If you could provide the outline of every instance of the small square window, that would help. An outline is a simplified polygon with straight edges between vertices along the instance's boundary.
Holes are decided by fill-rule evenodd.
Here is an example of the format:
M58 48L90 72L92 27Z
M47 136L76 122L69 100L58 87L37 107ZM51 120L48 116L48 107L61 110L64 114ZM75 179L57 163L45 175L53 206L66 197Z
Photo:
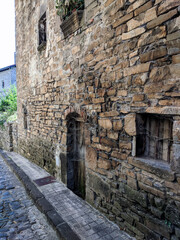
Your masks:
M173 119L169 117L164 117L160 115L146 114L137 114L136 125L137 130L136 147L136 156L151 159L161 160L165 161L169 163L171 158L172 138L172 133Z
M46 11L42 16L39 21L39 46L46 44Z

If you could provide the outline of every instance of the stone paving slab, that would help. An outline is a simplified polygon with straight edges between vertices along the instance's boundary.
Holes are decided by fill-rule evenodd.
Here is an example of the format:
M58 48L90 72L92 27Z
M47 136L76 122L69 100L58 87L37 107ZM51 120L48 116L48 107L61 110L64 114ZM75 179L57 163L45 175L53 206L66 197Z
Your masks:
M107 240L129 240L136 239L131 237L126 233L120 230L117 225L110 221L103 215L98 211L91 206L86 202L77 196L71 191L62 183L57 181L53 183L47 185L41 186L36 185L33 181L34 180L45 177L50 176L46 171L28 160L17 153L1 151L1 155L3 156L14 171L20 178L24 184L27 190L30 194L42 212L46 214L47 217L52 224L56 229L62 239L74 240L78 239L87 240L94 240L98 239Z
M31 198L27 194L22 184L7 165L0 155L0 240L32 240L34 239L39 240L43 239L44 240L58 240L59 238L56 232L50 225L47 220L45 215L40 212L34 204Z

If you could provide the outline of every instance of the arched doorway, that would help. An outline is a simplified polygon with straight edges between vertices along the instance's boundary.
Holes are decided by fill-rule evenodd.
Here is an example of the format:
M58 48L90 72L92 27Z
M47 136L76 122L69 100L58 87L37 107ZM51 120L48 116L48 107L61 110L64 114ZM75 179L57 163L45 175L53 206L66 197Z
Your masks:
M78 114L73 113L75 114L70 114L67 118L67 187L73 191L76 194L84 199L85 197L85 154L84 133L84 123L81 118L79 118Z

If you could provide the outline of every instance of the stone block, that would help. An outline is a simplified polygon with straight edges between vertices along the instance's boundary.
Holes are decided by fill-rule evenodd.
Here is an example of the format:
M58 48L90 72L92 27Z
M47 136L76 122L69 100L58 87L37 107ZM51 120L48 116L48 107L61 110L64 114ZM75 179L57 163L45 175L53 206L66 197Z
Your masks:
M147 29L151 29L156 27L156 26L160 25L164 22L165 22L170 19L177 14L177 9L175 9L165 14L161 15L155 19L148 23L147 24Z
M93 98L92 101L94 104L100 103L104 103L104 98Z
M93 189L93 191L97 194L99 193L100 195L105 197L108 198L110 197L110 188L109 184L108 184L100 177L96 174L91 172L91 173L88 174L88 183L89 187Z
M101 144L108 146L112 148L117 148L118 145L116 141L114 141L111 139L105 138L101 138L100 141Z
M144 239L144 234L140 231L134 226L133 226L130 224L126 222L125 223L126 232L128 228L131 232L132 232L136 234L136 238L137 240L140 239Z
M117 151L113 151L111 154L112 159L113 158L116 158L120 160L126 160L127 158L127 154L121 153Z
M86 167L91 168L89 169L95 170L97 166L97 151L94 149L90 147L86 147Z
M148 1L147 3L138 8L134 11L134 15L136 16L143 12L144 12L149 9L152 8L152 1Z
M134 18L127 22L128 30L128 31L132 31L131 30L136 28L148 22L149 22L157 17L156 12L156 7L154 7L148 10L144 13L142 13L138 16Z
M105 3L105 7L107 7L115 1L113 0L107 0Z
M126 1L124 0L117 0L116 3L116 9L120 10L121 9L125 7Z
M141 27L137 28L126 33L123 33L122 36L122 40L127 40L135 37L140 35L145 32L145 28L144 27Z
M165 211L165 215L166 219L167 219L172 223L179 227L180 229L180 212L176 207L174 204L171 204L169 203L166 208Z
M160 198L155 197L154 200L156 206L159 210L163 210L165 205L165 200Z
M138 229L145 234L146 238L146 239L150 239L154 240L152 239L161 240L161 236L156 233L152 230L151 230L147 227L141 223L140 222L136 222L137 229Z
M122 129L123 126L122 121L123 120L116 120L118 121L113 121L113 127L114 131L118 131Z
M150 63L143 63L145 64L140 64L129 68L125 68L124 71L124 76L128 76L140 73L148 72L150 67Z
M139 56L135 56L137 57L131 58L130 62L130 66L132 66L136 65L139 59Z
M128 214L124 212L122 212L121 215L122 218L126 221L132 225L133 225L133 223L134 219Z
M85 56L85 61L88 62L92 60L93 60L94 57L93 54L89 54Z
M128 13L130 14L127 14L120 18L116 20L113 24L113 28L115 28L122 24L126 22L133 17L133 13Z
M133 112L132 114L129 114L125 116L124 129L128 135L132 136L136 135L136 116Z
M155 175L168 181L172 181L173 182L175 178L175 172L174 172L171 170L169 165L164 162L159 163L159 162L151 160L152 161L148 160L148 161L145 159L137 158L135 159L131 160L130 158L129 163L141 169L147 170L146 171L151 173Z
M138 47L150 44L151 43L158 41L160 39L165 37L166 35L166 28L167 27L163 26L158 27L160 26L157 27L152 30L150 30L146 32L143 34L142 35L139 39L138 43Z
M159 218L160 219L161 219L163 215L163 211L161 211L158 209L152 206L151 207L151 211L154 216Z
M119 148L122 149L126 149L131 150L132 146L131 142L121 141L119 143Z
M180 31L178 31L173 33L172 33L168 35L167 36L167 41L171 41L176 39L180 39Z
M170 0L166 0L164 1L160 4L160 5L158 9L158 15L159 15L170 10L171 9L176 7L180 5L180 4L179 0L175 0L171 1Z
M100 158L99 157L98 161L97 165L98 163L98 168L103 168L101 169L109 170L111 167L111 162L109 160Z
M94 144L96 143L92 144L92 147L96 148L98 150L107 151L105 152L110 152L111 150L111 148L100 144Z
M108 132L107 134L108 138L116 140L118 139L118 133L116 132Z
M127 32L127 25L125 24L121 25L120 26L116 28L116 35L115 33L116 36L121 35L123 35L121 34ZM120 75L120 72L119 73Z
M127 90L120 90L117 92L117 96L121 96L126 97L128 93Z
M147 192L147 193L151 193L156 196L163 198L165 197L165 192L157 189L154 187L147 186L147 185L139 181L138 184L140 189L141 189Z
M159 82L163 80L165 80L169 78L170 78L171 74L170 75L170 70L169 66L165 66L163 67L156 67L151 70L150 74L150 78L152 82ZM150 88L149 89L150 91ZM145 91L146 93L146 90Z
M168 239L170 239L170 233L172 233L172 228L167 226L164 221L158 220L157 218L153 218L149 216L148 215L145 221L145 225L153 231L167 238Z
M141 206L146 207L147 207L147 194L145 193L143 193L139 191L137 191L126 185L124 186L125 190L125 194L126 194L128 199L132 200L139 203Z
M98 122L99 126L105 129L110 130L112 129L112 124L111 120L107 119L99 119Z
M133 102L139 102L144 101L145 95L143 94L136 94L138 95L134 95L133 98Z
M127 10L127 13L131 12L143 5L146 1L147 0L138 0L136 1L132 4L131 4Z
M130 207L131 203L127 201L127 199L123 197L120 197L119 195L119 197L115 199L114 204L114 205L118 210L122 212L124 207L126 208Z
M172 58L172 63L175 64L180 63L180 54L176 55L173 55Z
M67 139L67 134L65 133L63 133L61 141L61 144L66 145Z
M114 117L119 115L119 112L117 111L112 111L108 112L104 112L99 114L100 117Z
M136 190L138 190L138 187L137 180L128 176L127 181L127 185Z
M179 79L180 73L180 64L172 64L168 67L170 67L170 71L172 78L177 79Z
M160 58L166 55L167 54L167 50L166 47L161 47L155 50L144 53L140 55L140 59L141 63L147 62L150 61Z
M168 22L167 23L167 28L168 34L169 34L173 32L178 31L180 28L180 16Z
M174 55L180 53L180 39L174 39L176 40L168 41L166 44L168 50L168 54L170 55Z

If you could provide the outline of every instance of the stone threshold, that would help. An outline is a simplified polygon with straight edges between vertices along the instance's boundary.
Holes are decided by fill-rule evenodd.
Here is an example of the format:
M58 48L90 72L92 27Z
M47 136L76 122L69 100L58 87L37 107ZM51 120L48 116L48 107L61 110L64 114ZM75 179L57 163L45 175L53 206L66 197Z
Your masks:
M0 153L3 158L11 168L16 175L17 175L24 185L26 190L31 197L34 201L36 205L46 216L49 222L55 229L59 235L60 239L73 240L80 240L78 239L87 240L105 239L120 240L131 240L136 239L131 237L123 231L121 231L117 225L110 221L102 214L91 206L86 202L77 196L71 191L62 183L57 181L43 186L39 186L33 181L40 178L51 176L50 174L35 164L29 161L29 160L14 152L7 152L0 149Z

